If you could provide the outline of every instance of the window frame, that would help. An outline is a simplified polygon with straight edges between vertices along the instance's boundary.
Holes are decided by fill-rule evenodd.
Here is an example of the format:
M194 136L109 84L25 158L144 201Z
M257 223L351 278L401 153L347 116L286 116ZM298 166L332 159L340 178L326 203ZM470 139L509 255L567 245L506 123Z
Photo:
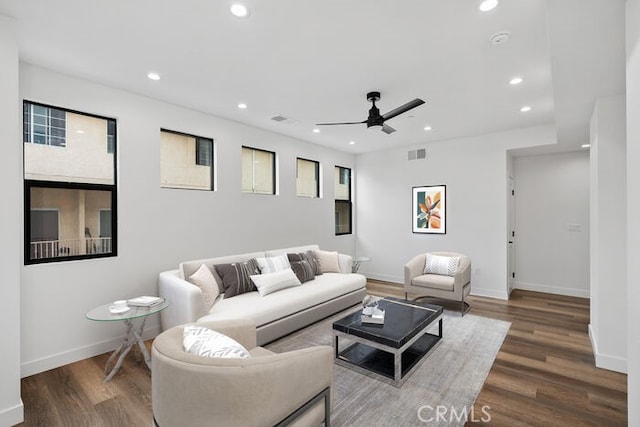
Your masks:
M277 163L276 156L276 152L264 149L257 148L245 145L241 145L241 153L243 149L253 150L254 154L257 150L258 151L267 153L272 154L271 171L272 181L272 188L271 193L264 193L255 191L255 185L253 191L246 191L241 188L242 193L246 194L269 195L276 195L277 184L276 163ZM252 175L253 183L255 183L255 174L252 170ZM244 173L244 171L241 172Z
M24 240L23 245L24 265L31 265L103 258L118 257L118 178L117 165L118 137L117 130L118 124L115 118L103 116L71 109L34 102L23 98L23 111L26 103L55 109L70 113L101 119L107 122L113 121L114 125L113 144L113 184L103 184L57 181L25 179L25 144L33 142L24 141L26 133L24 128L27 124L23 119L23 141L21 142L23 150L23 174ZM104 191L111 193L111 225L112 229L111 246L111 251L107 253L97 253L77 255L60 256L36 259L31 259L31 188L49 188L75 190ZM65 146L59 148L66 148L66 136L65 139Z
M195 165L202 166L210 166L210 189L177 187L173 186L166 186L160 185L160 189L196 191L215 191L216 187L215 178L215 158L214 139L212 138L200 136L184 132L172 130L164 128L160 128L160 135L164 132L187 137L194 138L195 140ZM198 163L199 157L198 144L199 146L199 140L208 140L211 144L211 165L205 165Z
M296 157L296 196L306 198L320 198L320 163L321 162L301 157ZM315 167L315 176L316 180L315 191L315 196L308 196L299 194L297 185L298 173L298 162L300 160L308 162L314 163Z
M347 205L349 212L349 224L348 231L344 232L338 232L337 229L338 226L337 221L334 225L334 230L336 236L353 234L353 215L352 192L352 169L343 166L335 165L335 169L336 168L340 169L338 175L338 184L345 185L341 182L343 175L342 173L344 169L348 171L348 177L349 181L348 186L348 199L338 199L335 194L336 183L334 181L334 212L337 213L337 205ZM334 217L334 222L336 219ZM334 175L335 178L335 172Z
M67 124L66 113L73 111L41 103L24 100L23 103L23 143L28 143L61 148L66 148L67 144ZM46 122L45 124L38 124L33 120L34 116L33 106L47 109ZM52 111L59 111L65 113L64 124L64 128L52 125L52 118L58 120L63 120L58 117L52 117ZM45 127L44 143L36 142L34 140L35 128L36 125ZM64 136L56 136L52 135L51 130L55 128L64 131ZM53 144L51 139L62 139L63 144ZM31 107L27 112L25 108L28 103ZM25 138L26 134L30 136L29 138ZM29 120L25 119L26 116Z

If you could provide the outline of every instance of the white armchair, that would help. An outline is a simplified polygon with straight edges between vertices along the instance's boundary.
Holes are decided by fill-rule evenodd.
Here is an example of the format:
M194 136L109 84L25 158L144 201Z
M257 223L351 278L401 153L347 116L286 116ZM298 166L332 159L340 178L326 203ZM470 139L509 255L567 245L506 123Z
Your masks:
M152 407L155 426L165 427L176 426L221 426L238 427L287 425L306 426L330 425L330 391L333 375L333 349L327 346L318 346L277 354L256 345L256 328L252 321L244 318L197 323L233 338L249 350L251 357L242 359L211 358L198 356L185 352L183 348L183 325L166 330L154 339L152 349Z
M461 304L461 315L464 315L470 308L469 304L465 302L465 297L469 295L470 290L471 263L469 258L462 254L451 252L429 252L429 254L444 257L458 257L459 261L454 271L450 271L451 275L425 273L425 268L427 253L418 255L409 261L404 268L404 278L405 298L408 298L408 294L415 295L414 299L422 297L432 297L459 301Z

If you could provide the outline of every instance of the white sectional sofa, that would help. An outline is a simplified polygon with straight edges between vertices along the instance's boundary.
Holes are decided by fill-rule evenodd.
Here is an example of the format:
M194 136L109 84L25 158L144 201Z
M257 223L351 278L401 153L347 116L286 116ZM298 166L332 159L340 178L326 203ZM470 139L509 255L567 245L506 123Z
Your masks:
M362 302L366 292L366 278L362 275L351 272L352 257L344 254L338 254L338 258L340 273L325 273L299 286L292 287L262 296L256 290L226 299L221 294L211 308L207 310L200 288L186 280L204 264L214 272L214 265L221 264L243 262L253 258L271 257L289 253L299 253L319 249L318 244L272 250L182 262L178 269L159 273L159 295L167 299L170 303L169 307L161 312L162 330L186 323L243 318L253 319L257 327L257 344L261 345L274 340L344 309ZM219 276L214 273L218 285L222 289Z

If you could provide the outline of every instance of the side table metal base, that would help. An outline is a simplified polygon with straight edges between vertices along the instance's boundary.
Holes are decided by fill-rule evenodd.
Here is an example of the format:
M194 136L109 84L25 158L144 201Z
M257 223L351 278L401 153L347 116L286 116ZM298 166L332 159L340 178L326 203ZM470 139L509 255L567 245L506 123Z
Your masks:
M137 344L144 357L144 360L148 368L151 369L151 357L142 339L142 335L146 318L143 318L139 327L135 329L132 319L123 319L126 327L126 333L123 341L117 349L110 356L105 366L105 375L107 375L104 381L105 383L111 380L113 377L119 370L126 356L133 347ZM115 366L113 364L115 360Z

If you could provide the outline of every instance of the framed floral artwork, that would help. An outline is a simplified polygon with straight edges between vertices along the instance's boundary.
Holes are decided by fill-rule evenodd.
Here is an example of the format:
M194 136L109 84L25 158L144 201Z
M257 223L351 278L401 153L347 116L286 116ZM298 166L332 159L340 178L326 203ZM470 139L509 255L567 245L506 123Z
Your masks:
M436 186L429 186L413 187L412 192L412 229L413 233L425 233L446 234L446 185L438 185Z

